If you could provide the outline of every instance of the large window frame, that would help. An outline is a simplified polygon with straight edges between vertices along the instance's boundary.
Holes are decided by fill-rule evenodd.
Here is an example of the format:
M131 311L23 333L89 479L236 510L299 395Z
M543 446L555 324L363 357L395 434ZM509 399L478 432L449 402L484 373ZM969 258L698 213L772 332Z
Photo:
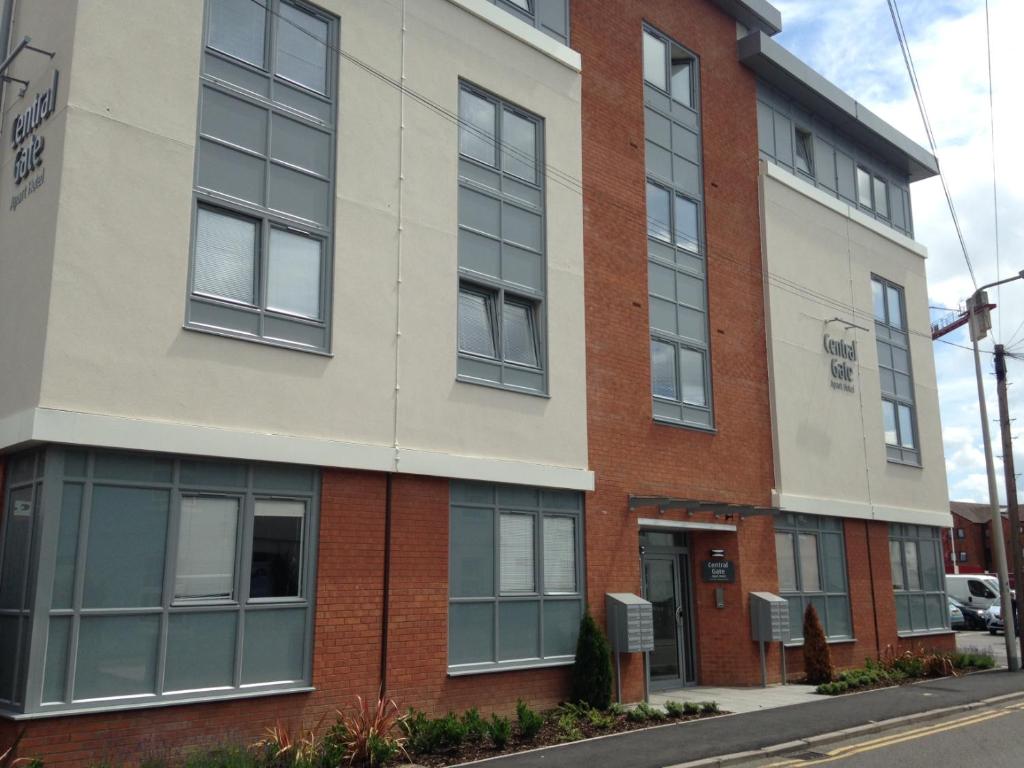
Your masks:
M776 516L774 525L777 563L780 575L779 595L788 601L791 636L788 644L797 645L803 644L803 618L807 605L814 604L827 639L831 642L849 641L854 639L844 532L842 518L792 513L781 513ZM841 554L841 572L830 574L827 563L829 552ZM791 568L796 588L788 587L782 583L782 574ZM816 571L813 577L805 571L804 559L813 557ZM788 550L792 553L793 561L782 562ZM839 583L834 579L834 575L840 575ZM817 588L812 584L817 580Z
M547 396L548 390L547 317L547 275L545 127L541 117L468 82L459 81L459 242L456 326L456 380L466 383L486 385L528 394ZM461 342L466 320L462 312L463 294L483 296L488 307L486 317L492 350L485 352L464 347ZM504 329L511 317L511 307L526 308L527 345L532 347L532 361L514 358ZM533 127L533 157L505 141L506 119ZM493 132L473 125L465 106L470 99L491 109ZM533 164L533 180L523 174L527 160ZM486 148L488 157L478 156Z
M212 41L212 18L217 0L206 0L200 87L185 328L313 353L330 354L333 287L334 198L336 183L336 145L338 89L337 49L340 23L338 18L303 0L268 0L264 17L262 59L258 63L232 54ZM257 231L253 252L251 298L237 299L206 290L196 282L201 211L251 222ZM324 90L305 84L279 71L279 28L292 23L280 13L285 6L326 26ZM292 262L289 287L302 282L307 294L314 279L313 295L304 298L315 303L316 311L274 307L270 288L275 232L317 243L320 252L318 270ZM259 115L266 125L255 129L248 146L217 121L226 104L250 116ZM245 164L248 184L258 185L259 192L250 196L231 188L233 177L215 169ZM318 149L308 156L295 154L295 146L313 146L313 136ZM279 254L294 257L281 240Z
M880 381L882 426L888 462L917 467L922 466L915 400L915 391L904 288L878 275L871 275L872 300Z
M649 351L652 416L657 423L714 431L714 414L707 278L707 257L701 119L700 61L696 54L647 24L642 30L647 182L648 296L650 336ZM663 209L667 202L667 217L651 209ZM684 220L683 209L693 211ZM654 199L662 200L658 206L651 205ZM668 349L670 362L664 363Z
M188 457L50 447L45 452L45 474L38 486L43 510L33 537L31 631L22 660L23 701L0 704L14 717L139 708L311 690L319 503L319 477L316 468L200 459ZM201 597L177 596L182 501L188 499L229 499L238 503L234 538L231 544L232 594ZM129 513L128 501L109 503L116 496L121 499L160 498L155 515L163 521L139 547L162 541L161 563L137 577L130 572L112 582L111 559L101 553L104 528ZM278 590L279 597L257 597L250 594L257 570L252 527L261 503L287 504L289 509L268 510L276 517L302 517L297 559L273 564L299 586L297 591ZM128 628L117 631L134 651L141 648L145 664L124 679L111 669L108 658L89 655L112 630L112 621ZM210 658L205 670L184 661L193 657L198 642ZM19 486L8 480L7 494ZM295 549L294 538L282 543Z
M576 633L585 608L585 565L582 493L515 486L452 481L451 488L449 568L448 675L453 676L517 669L568 665L574 661ZM503 519L528 517L532 522L532 588L503 588L502 537ZM545 553L545 523L549 520L571 520L573 524L574 590L550 588L546 580ZM536 654L515 656L515 651L506 652L503 647L515 648L525 635L529 644L530 626L526 621L511 623L518 631L515 637L503 633L502 615L523 608L529 613L532 607L536 609L536 637L532 641ZM468 641L478 649L477 658L454 658L467 647L465 631L458 626L470 612L486 616L478 634L489 641L483 644ZM458 524L471 519L487 530L491 540L475 548L470 540L459 538L469 526ZM469 562L483 576L470 591L464 588L463 562Z
M890 560L898 633L902 636L950 632L945 582L941 529L937 527L891 523L889 536Z

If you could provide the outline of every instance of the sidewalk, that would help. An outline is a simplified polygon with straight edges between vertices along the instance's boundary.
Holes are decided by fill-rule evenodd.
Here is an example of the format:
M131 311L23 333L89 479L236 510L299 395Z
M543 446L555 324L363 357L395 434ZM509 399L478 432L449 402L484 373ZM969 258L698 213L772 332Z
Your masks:
M917 684L837 697L815 697L814 702L659 727L484 761L494 768L592 768L597 765L612 768L658 768L710 757L758 749L898 717L967 704L1002 695L1024 692L1024 673L993 671L956 678L944 678Z

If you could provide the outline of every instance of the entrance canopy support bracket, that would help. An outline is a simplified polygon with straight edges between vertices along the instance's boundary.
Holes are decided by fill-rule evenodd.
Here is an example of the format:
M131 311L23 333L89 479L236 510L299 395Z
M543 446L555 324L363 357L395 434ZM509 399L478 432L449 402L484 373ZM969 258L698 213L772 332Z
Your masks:
M700 512L712 512L716 518L723 517L730 518L734 516L743 517L762 515L772 515L781 511L777 508L689 499L683 499L661 496L639 496L629 495L629 510L633 511L644 508L656 507L661 515L669 510L678 509L684 510L690 515Z

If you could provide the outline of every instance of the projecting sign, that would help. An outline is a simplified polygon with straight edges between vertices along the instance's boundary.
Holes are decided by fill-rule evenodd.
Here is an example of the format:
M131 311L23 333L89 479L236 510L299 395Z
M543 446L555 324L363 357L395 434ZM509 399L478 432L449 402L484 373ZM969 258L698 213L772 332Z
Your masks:
M702 561L702 577L704 582L729 583L735 583L735 570L733 561L718 559Z
M830 369L830 384L833 389L851 393L855 392L854 383L856 370L857 354L856 342L849 342L831 337L828 333L823 336L823 345L827 354L831 356Z
M49 87L35 96L28 108L16 115L11 126L11 146L15 153L13 168L15 187L19 186L28 179L28 184L12 197L10 209L14 210L46 180L42 166L45 138L36 133L41 126L55 112L58 92L59 71L54 70L52 81Z

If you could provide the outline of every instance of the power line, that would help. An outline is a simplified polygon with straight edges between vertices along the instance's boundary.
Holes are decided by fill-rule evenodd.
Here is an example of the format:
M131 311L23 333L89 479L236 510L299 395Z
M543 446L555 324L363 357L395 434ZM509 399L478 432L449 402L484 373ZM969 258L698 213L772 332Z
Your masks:
M946 178L942 171L937 152L937 145L928 115L914 65L908 42L896 0L887 1L908 73L932 153L936 160L936 167L945 195L952 219L973 284L977 288L978 284L962 230L955 208Z

